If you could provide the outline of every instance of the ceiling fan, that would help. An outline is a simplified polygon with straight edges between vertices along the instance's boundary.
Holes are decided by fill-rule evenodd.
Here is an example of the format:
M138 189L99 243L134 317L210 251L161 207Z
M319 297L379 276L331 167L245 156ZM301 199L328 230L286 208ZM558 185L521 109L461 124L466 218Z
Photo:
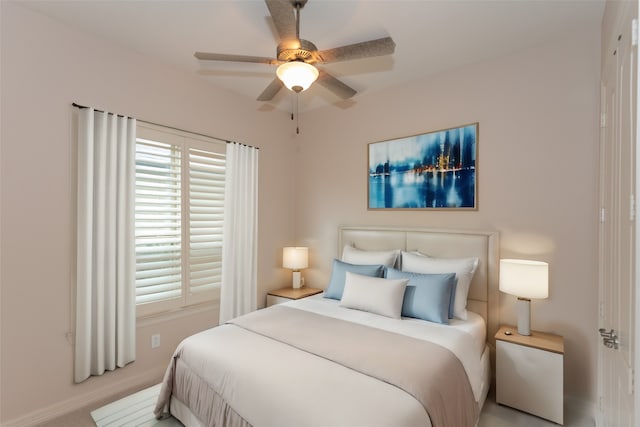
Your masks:
M312 42L300 38L299 34L300 20L300 11L308 0L265 0L280 39L277 49L276 58L243 55L196 52L194 56L199 60L262 63L272 65L278 65L275 78L258 97L257 101L269 101L276 95L283 86L297 93L304 91L315 81L341 98L347 99L352 97L358 92L322 69L314 65L320 64L387 55L393 54L395 47L395 43L391 37L386 37L320 51Z

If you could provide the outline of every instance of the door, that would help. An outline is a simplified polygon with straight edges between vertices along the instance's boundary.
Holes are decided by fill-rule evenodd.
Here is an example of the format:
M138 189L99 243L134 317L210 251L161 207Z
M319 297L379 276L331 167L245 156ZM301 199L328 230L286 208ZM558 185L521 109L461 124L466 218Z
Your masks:
M600 232L600 330L603 342L599 347L600 402L604 426L634 427L634 419L635 296L636 270L636 198L636 133L637 47L633 27L638 8L636 2L620 2L616 23L612 28L615 33L607 35L611 41L602 56L602 111L600 177L600 201L601 205Z

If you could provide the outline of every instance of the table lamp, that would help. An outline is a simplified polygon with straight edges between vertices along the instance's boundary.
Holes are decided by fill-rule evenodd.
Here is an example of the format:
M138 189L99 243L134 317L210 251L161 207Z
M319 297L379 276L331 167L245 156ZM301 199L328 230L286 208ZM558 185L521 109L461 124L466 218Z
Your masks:
M500 259L500 266L499 290L518 297L517 308L518 323L517 327L519 335L531 335L530 323L531 325L530 304L530 299L544 299L548 297L548 263L544 262L536 261L513 259Z
M300 270L308 267L308 247L285 247L283 250L283 268L293 269L293 276L292 285L295 290L301 287L301 275Z

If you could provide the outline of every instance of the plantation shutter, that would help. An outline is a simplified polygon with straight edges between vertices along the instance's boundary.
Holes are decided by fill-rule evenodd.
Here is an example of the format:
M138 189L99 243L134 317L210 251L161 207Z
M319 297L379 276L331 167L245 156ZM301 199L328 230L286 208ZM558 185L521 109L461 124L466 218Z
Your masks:
M147 315L213 300L219 297L221 282L226 143L180 131L145 124L139 127L136 148L136 300L138 315Z
M224 204L225 167L225 154L191 148L189 152L189 225L190 229L189 248L189 288L193 298L197 298L196 294L220 289L222 261L222 239Z
M181 296L182 283L181 256L181 176L180 171L181 153L177 147L167 144L138 138L136 145L136 206L135 210L136 260L136 304L141 304L173 299Z

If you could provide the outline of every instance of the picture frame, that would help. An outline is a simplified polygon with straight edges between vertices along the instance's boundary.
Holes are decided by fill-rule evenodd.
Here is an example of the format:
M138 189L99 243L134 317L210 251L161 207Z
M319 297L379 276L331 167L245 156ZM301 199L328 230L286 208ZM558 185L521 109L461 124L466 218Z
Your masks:
M462 126L429 132L397 139L368 143L368 185L367 202L369 210L391 209L400 210L478 210L477 170L479 122Z

